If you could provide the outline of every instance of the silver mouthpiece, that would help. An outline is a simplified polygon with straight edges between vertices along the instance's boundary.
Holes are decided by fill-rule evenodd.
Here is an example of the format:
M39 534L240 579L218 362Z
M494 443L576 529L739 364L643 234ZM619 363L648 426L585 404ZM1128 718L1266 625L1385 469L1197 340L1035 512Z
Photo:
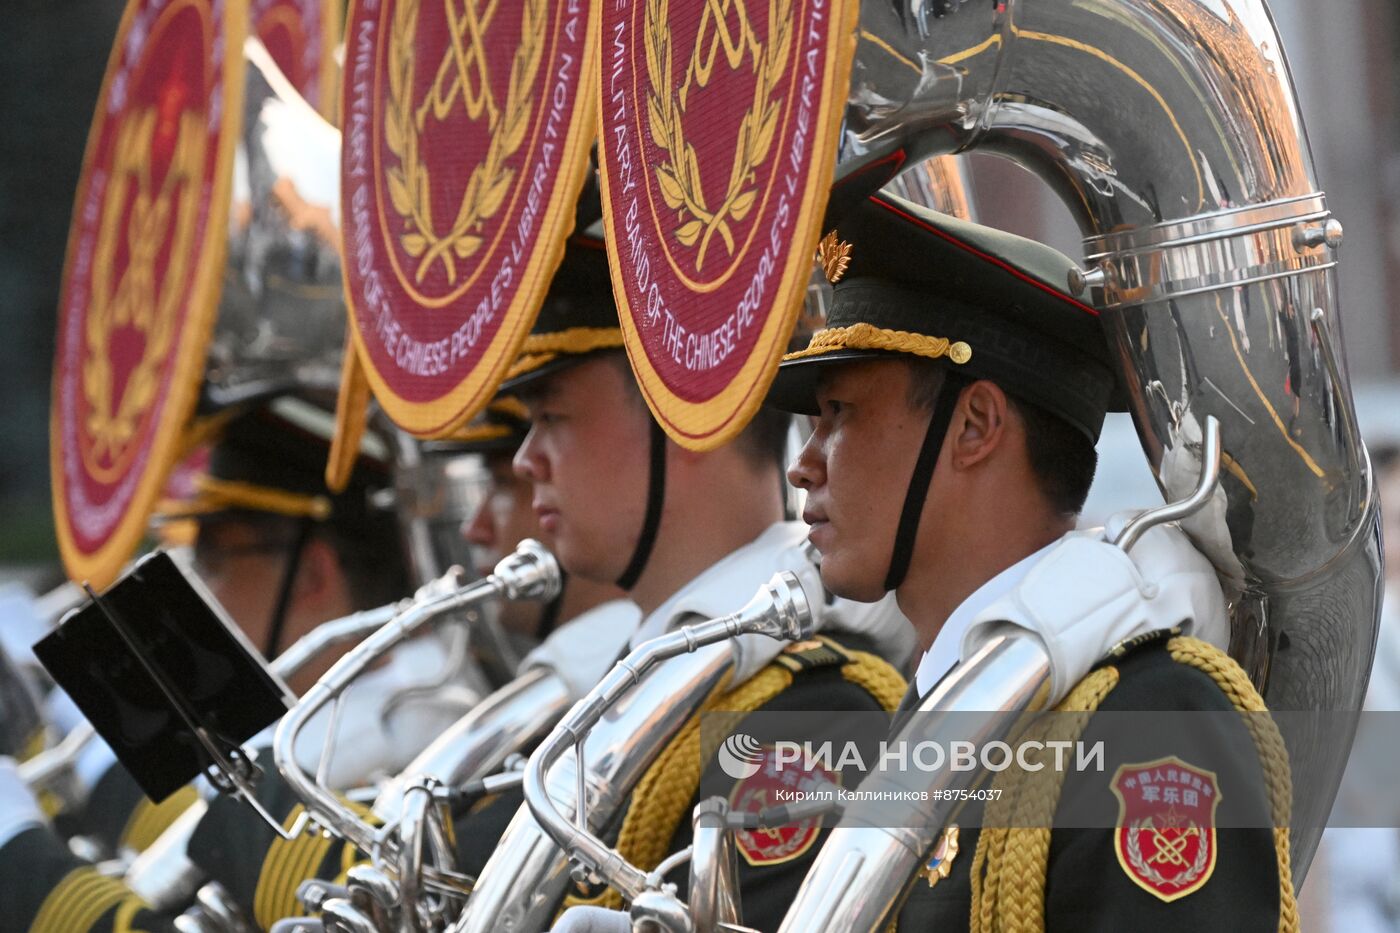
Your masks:
M556 598L562 589L562 576L557 560L539 541L527 539L519 543L514 553L499 561L492 573L501 583L504 597L509 600L526 599L546 601Z
M739 634L762 634L776 639L795 641L811 637L816 629L812 605L798 575L790 571L782 571L774 575L762 588L733 618Z

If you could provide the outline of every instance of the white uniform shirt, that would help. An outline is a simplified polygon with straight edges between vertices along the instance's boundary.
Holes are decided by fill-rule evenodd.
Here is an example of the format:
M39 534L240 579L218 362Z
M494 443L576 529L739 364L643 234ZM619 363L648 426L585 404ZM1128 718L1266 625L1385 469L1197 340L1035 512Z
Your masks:
M923 698L959 662L963 637L975 617L985 608L1018 585L1051 545L1047 545L1003 570L976 590L957 607L944 623L930 648L921 659L915 677L918 696Z
M649 614L631 638L631 647L688 623L715 618L741 609L776 572L787 570L797 573L810 600L822 592L818 569L805 552L808 528L803 522L788 521L771 524L758 537L716 562ZM813 608L818 614L818 631L857 634L869 642L872 650L899 669L913 651L914 635L911 624L900 614L891 594L875 604L861 604L838 598ZM736 648L737 662L733 682L742 683L772 661L786 644L760 635L741 637Z

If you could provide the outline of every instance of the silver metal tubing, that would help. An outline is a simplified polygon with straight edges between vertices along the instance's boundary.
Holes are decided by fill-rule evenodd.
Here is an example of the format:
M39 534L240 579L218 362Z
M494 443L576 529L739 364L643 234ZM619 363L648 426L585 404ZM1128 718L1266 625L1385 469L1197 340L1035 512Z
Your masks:
M383 933L368 915L352 905L349 901L337 897L327 901L323 907L323 925L326 933Z
M574 757L565 750L586 733L588 772L587 825L592 833L603 832L662 748L724 682L736 659L729 641L700 646L695 629L714 631L713 622L645 643L615 668L607 680L572 709L569 719L551 732L558 754L551 753L554 767L536 769L533 791L527 773L526 794L547 793L555 830L574 838L578 831L563 813L572 814L577 806ZM548 926L569 881L569 860L554 835L544 829L528 803L519 809L480 875L462 916L448 928L455 933L533 933ZM763 626L771 637L797 637L791 632L808 630L797 613ZM694 652L675 656L637 682L638 673L658 662L652 651L664 640L676 649ZM611 706L595 700L605 694L619 697ZM531 758L532 766L546 749L543 744ZM722 619L718 624L729 629L730 623Z
M1344 376L1337 345L1332 336L1325 309L1315 307L1310 316L1310 321L1329 376L1339 397L1345 397L1348 389ZM1343 434L1352 456L1359 463L1369 463L1369 456L1366 452L1357 423L1354 410L1348 406L1342 406L1338 413Z
M858 805L847 809L813 864L780 928L780 933L855 933L882 930L891 918L905 889L950 817L953 805L942 800L953 795L938 792L965 788L980 776L976 772L948 769L933 771L915 769L872 773L860 786L861 791L892 792L890 799L910 799L910 792L927 792L906 824L900 827L871 826ZM958 739L981 744L1006 737L1022 713L1041 708L1048 693L1050 667L1047 653L1038 638L1008 626L948 675L892 740L912 745L927 741L945 744ZM957 713L981 713L973 732L968 732L974 718Z
M725 799L717 797L700 802L693 814L693 837L689 894L690 913L696 929L705 933L722 929L721 924L740 924L742 919L734 837L727 824L729 805Z
M1187 518L1199 511L1212 496L1218 484L1221 458L1220 422L1213 416L1207 416L1204 437L1202 444L1202 470L1199 486L1185 499L1143 512L1128 523L1117 535L1114 544L1125 552L1131 550L1144 533L1153 527L1168 522Z
M231 187L226 260L219 309L209 347L205 391L217 407L276 395L295 387L333 390L338 386L346 326L336 214L338 209L340 133L298 94L259 40L249 36L242 50L247 62L243 103L246 119L236 143L240 167Z
M236 903L227 890L217 883L210 882L199 889L196 895L197 904L226 933L253 933L250 924L246 921Z
M273 745L275 765L296 794L304 801L309 815L360 848L373 852L377 833L326 788L304 772L295 758L296 737L315 713L335 698L375 661L427 623L485 600L497 597L547 599L557 594L561 578L556 560L538 543L528 539L520 544L515 553L503 560L488 577L467 587L415 603L339 659L336 663L279 722Z
M646 889L647 875L586 830L586 816L574 823L558 811L548 792L546 778L550 768L567 750L583 742L589 731L623 695L635 688L651 670L665 660L748 633L765 634L775 638L798 639L811 632L811 611L797 577L789 572L778 573L744 609L726 617L683 628L643 643L617 664L593 692L576 704L530 758L525 775L525 799L535 819L573 861L596 873L630 900Z
M658 887L671 872L678 867L689 862L693 853L693 847L688 846L664 858L650 874L655 886Z
M423 926L418 915L419 899L424 893L421 886L424 863L424 849L427 838L427 825L435 805L431 785L420 784L410 788L405 798L400 829L401 846L398 862L399 906L401 913L401 928L404 933L423 933Z
M30 789L37 790L46 789L69 774L82 751L96 734L91 724L84 720L72 728L58 744L36 755L17 766L18 775Z
M186 904L205 879L203 873L190 859L187 853L188 842L209 806L202 798L190 806L164 831L158 839L135 859L127 870L124 881L131 890L158 911L169 912Z
M470 781L482 778L499 769L509 756L531 746L548 732L573 702L567 685L553 672L546 668L535 668L488 696L435 740L397 776L385 785L374 802L373 812L386 823L397 821L404 793L410 784L420 776L431 776L450 787L460 787Z
M647 890L638 895L632 902L630 913L633 933L694 933L697 929L685 904L669 891ZM746 928L734 927L737 932Z
M299 639L271 662L272 671L284 679L292 677L323 652L333 647L361 639L383 627L408 605L407 600L372 609L361 611L348 616L323 623Z

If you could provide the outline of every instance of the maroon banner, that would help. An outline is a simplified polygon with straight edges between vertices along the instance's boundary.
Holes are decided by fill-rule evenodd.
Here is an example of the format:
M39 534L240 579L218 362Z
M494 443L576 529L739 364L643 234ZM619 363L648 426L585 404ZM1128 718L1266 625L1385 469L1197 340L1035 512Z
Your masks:
M838 0L616 0L605 5L602 106L604 212L609 253L629 356L650 407L669 434L684 446L708 450L734 437L753 415L771 381L802 301L818 239L854 46L857 3Z
M202 379L207 339L217 310L227 223L228 186L242 93L244 9L221 0L131 0L119 27L90 134L71 224L60 306L51 421L51 468L59 547L70 577L101 587L113 581L144 533L149 512L180 449L181 435Z
M338 0L251 0L249 12L249 34L258 38L267 49L278 68L307 102L328 118L333 115L337 85L336 78L338 71L333 52L341 37L341 6Z
M424 438L449 434L489 402L532 324L563 250L595 133L597 20L586 0L445 0L362 0L353 8L347 33L342 186L343 247L354 341L371 388L389 415L403 428Z

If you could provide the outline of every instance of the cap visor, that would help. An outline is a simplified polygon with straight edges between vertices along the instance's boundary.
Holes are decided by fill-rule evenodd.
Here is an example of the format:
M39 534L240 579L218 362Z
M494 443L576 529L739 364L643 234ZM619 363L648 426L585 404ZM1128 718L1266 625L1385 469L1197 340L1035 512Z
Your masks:
M854 349L838 349L827 353L788 360L781 363L776 376L764 400L766 406L788 412L813 416L820 414L816 392L818 380L824 366L878 357L890 357L900 355L881 351Z

